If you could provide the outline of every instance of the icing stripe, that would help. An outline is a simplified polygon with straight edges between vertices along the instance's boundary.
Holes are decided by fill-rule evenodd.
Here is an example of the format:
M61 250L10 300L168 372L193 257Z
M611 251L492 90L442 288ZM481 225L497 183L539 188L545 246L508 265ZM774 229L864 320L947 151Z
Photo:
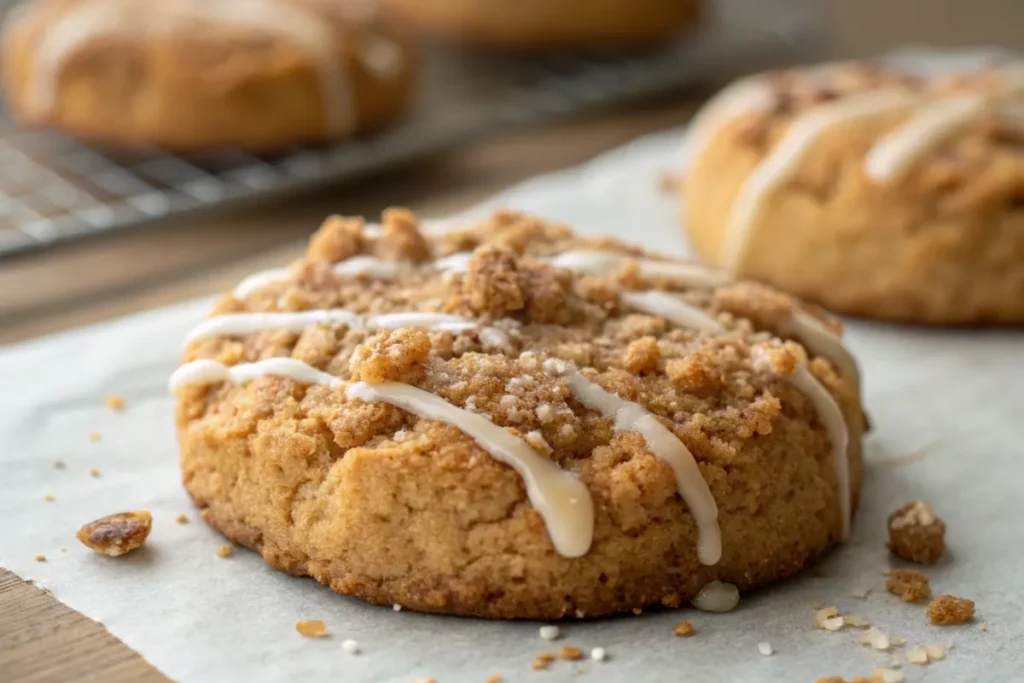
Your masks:
M721 91L694 116L684 141L681 159L683 171L688 171L710 145L715 136L730 119L744 113L770 107L773 99L771 87L762 76L755 76L738 81Z
M782 139L749 176L739 190L730 213L718 256L719 264L733 272L739 271L748 242L748 235L758 212L766 197L790 177L816 142L834 127L861 118L867 118L907 107L914 102L914 96L905 92L877 91L823 105L795 120Z
M718 523L718 509L710 490L700 471L692 454L678 437L658 421L657 417L639 404L625 400L588 380L572 364L556 359L550 359L544 362L545 370L564 379L576 400L586 407L595 410L614 421L614 429L618 432L635 432L642 436L652 454L668 464L674 473L678 489L697 525L698 531L698 558L703 565L714 565L720 560L722 551L721 533Z
M965 125L982 113L986 106L986 99L980 95L961 95L943 99L924 107L904 123L878 141L868 153L865 162L865 170L868 176L878 182L888 183L899 179L924 155L957 129Z
M420 328L449 331L455 333L479 328L488 330L487 335L481 334L481 340L497 341L499 346L508 344L507 336L495 328L484 328L471 319L446 314L425 312L404 312L364 316L342 309L294 311L290 312L231 313L208 318L193 329L186 337L187 342L224 335L240 336L268 330L283 330L299 333L311 325L344 325L357 330L369 330L411 328Z
M801 310L794 310L788 324L783 326L780 331L784 334L793 336L813 354L825 358L844 376L848 377L852 382L855 394L860 397L861 381L859 367L853 356L842 344L839 336L813 315Z
M663 318L671 323L684 328L708 331L720 331L724 329L721 325L702 310L683 301L679 298L665 292L655 291L643 292L622 292L620 296L622 301L629 307L647 314Z
M711 288L725 284L732 279L729 273L704 266L700 264L638 258L610 250L577 249L569 251L546 260L550 265L580 273L595 275L608 274L630 261L635 261L641 274L648 277L667 279L686 286L694 287Z
M181 365L172 375L169 381L169 387L172 392L190 385L206 385L224 382L243 383L267 375L281 376L299 382L334 387L340 386L341 380L337 377L321 371L302 361L285 357L275 357L252 363L238 364L230 367L213 360L197 360Z
M134 37L147 32L168 33L185 29L192 21L207 20L226 25L249 27L279 35L302 47L315 63L320 79L329 128L334 135L351 131L356 122L347 67L341 58L333 31L322 21L297 5L277 0L227 0L170 6L165 9L166 17L150 19L152 9L142 1L127 8L124 3L95 0L81 3L47 28L37 48L33 64L34 72L29 80L29 107L48 113L56 106L59 77L72 52L95 38L114 35Z
M357 382L347 388L346 397L370 402L386 402L423 418L443 422L459 429L497 460L510 466L523 478L529 500L544 520L555 548L564 557L578 557L586 554L591 544L594 524L593 503L588 488L574 475L562 470L554 463L542 457L525 442L505 428L494 424L484 416L460 408L431 393L406 384L390 382L374 385Z

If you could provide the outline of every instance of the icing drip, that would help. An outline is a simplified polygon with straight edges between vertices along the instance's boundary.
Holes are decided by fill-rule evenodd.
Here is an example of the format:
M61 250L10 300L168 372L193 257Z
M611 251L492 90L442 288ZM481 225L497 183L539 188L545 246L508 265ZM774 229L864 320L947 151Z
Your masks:
M339 262L332 267L333 272L339 276L360 277L368 277L372 279L383 280L395 277L401 270L404 265L400 262L392 262L365 255L359 255ZM276 268L258 272L243 279L233 290L233 297L242 299L272 283L288 280L290 274L287 268Z
M739 269L746 250L748 233L765 198L790 177L816 142L834 127L861 118L866 118L908 107L915 101L915 95L894 91L877 91L820 106L794 121L782 139L749 176L739 190L730 213L718 257L719 264L735 273Z
M861 382L859 368L852 354L843 346L839 337L816 317L804 311L794 310L789 323L782 328L781 333L793 336L805 346L807 350L830 361L841 374L851 379L856 396L860 395Z
M304 383L321 385L334 388L340 386L341 380L334 376L316 369L304 362L286 357L275 357L252 363L238 364L230 367L213 360L196 360L180 366L172 375L169 381L169 387L172 392L191 385L207 385L225 382L244 383L263 376L270 375L283 377Z
M614 421L614 429L619 432L634 432L640 434L653 454L670 466L674 473L679 491L698 527L698 558L703 565L714 565L720 560L722 549L717 506L692 454L678 437L658 420L656 416L637 403L627 401L588 380L573 365L557 359L548 359L544 364L545 370L564 379L576 400L586 407L595 410Z
M695 263L685 263L636 258L615 251L603 250L577 249L569 251L546 260L550 265L590 275L602 275L609 274L632 260L636 263L641 274L648 277L666 279L685 286L711 288L727 283L731 280L731 274Z
M807 367L805 360L801 360L792 373L785 377L788 382L810 399L829 436L832 459L837 477L842 521L842 540L849 536L851 509L851 498L848 451L849 445L849 433L845 418L839 405L834 398ZM755 366L771 372L771 364L765 355L766 351L763 347L753 347L751 354Z
M712 142L715 136L730 119L746 112L769 108L773 100L771 88L763 77L751 77L739 81L723 90L696 114L689 127L689 131L685 139L681 159L684 171L689 169Z
M620 296L623 303L629 307L647 314L663 318L671 323L684 328L708 331L720 331L724 329L721 325L702 310L683 301L679 298L665 292L655 291L643 292L622 292Z
M878 182L892 182L900 178L925 154L960 127L964 126L984 111L986 107L986 99L980 95L960 95L942 99L924 107L904 123L878 141L870 150L865 161L865 169L868 176Z
M325 23L296 4L275 0L219 0L215 2L199 2L192 0L163 5L158 18L147 2L112 2L108 0L83 1L46 29L35 53L34 72L29 80L29 106L41 112L49 113L56 104L59 78L64 67L74 51L96 38L107 36L139 37L149 33L170 33L187 30L192 23L205 20L228 26L249 28L279 35L304 49L315 63L319 74L329 127L333 134L342 134L351 130L356 122L347 68L340 57L334 33Z
M486 334L481 333L481 340L488 344L488 339L497 346L507 346L509 342L505 334L495 328L483 328L473 320L453 315L425 312L405 312L363 316L342 309L289 312L231 313L212 317L203 321L186 336L187 342L223 335L240 336L268 330L282 330L299 333L311 325L344 325L352 329L369 331L382 329L421 328L457 333L479 328L488 330Z
M544 520L553 543L560 554L567 557L580 557L588 551L592 541L594 520L592 499L586 486L573 474L563 471L554 463L542 457L524 441L503 427L496 425L483 416L460 408L431 393L406 384L390 382L374 385L357 382L347 386L346 397L367 402L385 402L414 414L424 419L440 421L459 429L497 460L511 466L524 480L528 498Z
M469 271L469 263L473 256L473 252L458 252L445 257L438 259L434 262L434 267L441 272L462 273Z
M235 288L232 294L237 299L242 299L274 282L282 281L288 278L289 272L286 268L275 268L261 271L246 277Z

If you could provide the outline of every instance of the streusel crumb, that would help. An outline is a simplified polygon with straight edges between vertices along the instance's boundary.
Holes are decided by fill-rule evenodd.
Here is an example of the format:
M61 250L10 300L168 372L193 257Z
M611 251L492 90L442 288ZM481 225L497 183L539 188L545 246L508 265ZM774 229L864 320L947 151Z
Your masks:
M85 545L97 553L113 557L119 556L135 550L144 544L152 528L152 515L147 511L135 511L118 513L106 516L83 525L75 535Z
M218 547L216 554L221 558L227 558L231 556L234 551L234 547L229 544L225 544Z
M953 625L962 624L972 620L974 616L975 603L971 600L950 595L939 595L929 604L927 609L928 617L933 625Z
M582 650L576 647L568 645L564 645L558 650L557 655L560 659L574 661L583 659L583 654Z
M117 394L110 394L105 397L105 402L107 406L116 411L122 411L125 407L126 403L124 398Z
M425 238L418 228L418 221L415 215L407 209L391 208L384 211L382 217L383 224L380 248L380 255L387 259L420 262L426 260L430 257L430 248Z
M926 564L934 564L941 556L945 547L944 540L946 525L927 504L921 501L916 501L903 506L890 515L888 520L889 534L888 548L896 555L906 560Z
M928 578L923 574L915 570L909 570L895 569L890 572L886 587L889 592L900 597L904 602L917 602L925 600L931 596Z
M38 554L34 555L34 560L38 562L43 562L47 559L45 554L39 553L41 554Z
M639 374L657 371L660 354L655 337L645 336L630 343L626 349L623 365L628 370Z
M503 676L500 674L492 674L486 679L485 683L501 683L503 680Z
M176 523L181 524L189 524L189 519L187 515L181 512L175 519Z
M338 216L330 216L311 237L307 254L309 259L334 263L347 259L359 253L362 249L364 220L357 218L345 218Z
M541 653L534 658L531 665L532 669L539 670L547 669L555 659L555 655L548 653Z
M695 626L689 620L683 620L675 624L673 628L673 633L678 637L691 637L696 631Z
M303 620L295 623L295 628L300 634L306 637L324 637L327 633L325 623L321 620Z
M377 384L388 381L394 381L414 384L421 379L425 372L424 365L431 351L431 340L427 333L420 329L404 328L396 331L382 330L364 344L358 347L352 357L351 366L354 377L370 384Z

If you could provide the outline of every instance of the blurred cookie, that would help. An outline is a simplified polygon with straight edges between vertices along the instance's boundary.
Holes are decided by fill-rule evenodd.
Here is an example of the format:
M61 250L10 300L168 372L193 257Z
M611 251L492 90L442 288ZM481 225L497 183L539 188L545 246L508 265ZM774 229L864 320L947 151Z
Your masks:
M172 377L184 484L210 524L285 572L314 577L331 588L372 602L434 612L505 618L546 618L593 616L697 600L702 609L729 609L737 594L788 577L816 560L845 538L860 489L862 419L855 368L832 322L804 309L795 299L760 285L730 282L705 267L650 255L613 240L580 238L563 226L508 211L449 235L429 235L407 211L391 210L379 227L354 219L330 218L312 239L307 256L288 267L255 274L238 285L190 335L183 363Z
M639 45L668 39L696 21L700 7L696 0L493 0L381 0L393 15L426 34L471 45L517 49L564 47Z
M231 148L268 152L300 144L343 139L386 124L402 113L410 97L417 62L409 42L370 13L365 3L348 0L41 0L15 9L4 30L3 77L8 103L18 118L27 124L57 128L84 138L126 145L152 145L178 151Z
M741 277L764 281L835 311L861 316L935 325L1024 324L1024 67L1012 64L928 78L868 64L850 63L755 76L726 89L696 116L687 145L687 176L681 188L685 229L704 259Z

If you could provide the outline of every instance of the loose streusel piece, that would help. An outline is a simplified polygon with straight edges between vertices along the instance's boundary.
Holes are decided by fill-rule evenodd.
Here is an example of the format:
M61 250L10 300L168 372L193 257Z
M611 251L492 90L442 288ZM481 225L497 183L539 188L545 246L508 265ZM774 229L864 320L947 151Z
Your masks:
M673 633L678 637L691 637L696 631L695 626L689 620L683 620L675 624L673 628Z
M51 502L55 501L55 497L51 494L45 494L42 499L46 502Z
M85 545L97 553L116 557L137 549L144 544L152 528L152 515L147 511L136 511L132 512L122 512L106 516L83 525L75 535Z
M495 673L491 675L486 679L485 683L500 683L503 679L503 675Z
M945 546L944 541L946 526L942 519L937 516L932 508L922 501L916 501L903 506L890 515L888 520L889 536L888 548L896 555L906 560L924 564L934 564L942 554Z
M555 660L555 656L550 653L541 653L534 658L531 665L532 669L539 670L547 669L551 663Z
M125 408L126 403L123 397L117 394L110 394L105 397L105 402L112 410L121 411Z
M568 645L564 645L558 650L557 655L561 659L573 661L580 660L583 658L583 654L582 650L576 647Z
M296 631L306 637L324 637L327 633L325 623L321 620L302 620L295 624Z
M928 578L923 574L915 570L909 570L895 569L890 572L886 587L889 592L900 597L904 602L917 602L925 600L931 596Z
M101 472L98 468L94 467L89 469L89 473L91 477L97 478L101 476Z
M181 524L188 524L190 520L186 514L182 513L175 518L176 523Z
M217 552L218 557L225 558L230 557L233 553L234 549L232 545L228 544L225 544L218 547Z
M940 595L931 602L927 609L928 617L933 625L955 625L965 623L973 619L975 603L971 600L950 595Z
M93 442L97 442L101 440L101 434L96 431L91 431L88 435L89 440Z
M38 562L42 562L46 561L47 558L46 558L45 554L40 553L35 555L34 556L34 560Z

